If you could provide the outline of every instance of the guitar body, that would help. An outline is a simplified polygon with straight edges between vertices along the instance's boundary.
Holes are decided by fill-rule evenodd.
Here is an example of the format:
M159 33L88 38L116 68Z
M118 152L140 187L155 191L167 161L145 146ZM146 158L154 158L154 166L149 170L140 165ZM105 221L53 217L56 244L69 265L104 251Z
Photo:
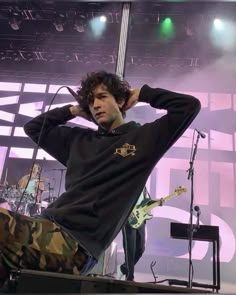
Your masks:
M145 211L145 206L150 202L154 202L151 200L143 200L140 205L139 205L133 210L128 219L128 221L131 227L135 229L139 228L145 221L150 219L154 216Z
M157 206L162 206L166 201L170 199L174 196L179 195L186 192L188 190L184 187L179 186L181 187L176 188L174 192L171 194L165 197L155 201L151 199L144 199L139 205L135 206L128 219L128 221L131 227L135 229L139 228L145 221L151 219L153 216L147 212Z

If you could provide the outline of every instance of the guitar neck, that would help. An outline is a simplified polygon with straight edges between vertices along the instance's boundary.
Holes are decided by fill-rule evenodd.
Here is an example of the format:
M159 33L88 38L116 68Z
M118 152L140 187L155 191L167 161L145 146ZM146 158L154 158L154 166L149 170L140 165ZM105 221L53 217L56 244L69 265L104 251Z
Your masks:
M161 199L156 201L152 204L148 205L145 206L145 211L148 211L156 207L161 205L173 197L178 193L174 192L173 193Z

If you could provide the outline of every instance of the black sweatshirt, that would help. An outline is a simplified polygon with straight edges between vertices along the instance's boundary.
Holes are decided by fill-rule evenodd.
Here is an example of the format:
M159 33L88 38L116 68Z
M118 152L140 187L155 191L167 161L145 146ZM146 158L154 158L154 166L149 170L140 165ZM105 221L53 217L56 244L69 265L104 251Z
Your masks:
M154 89L144 84L140 92L139 101L148 103L154 108L167 110L167 114L153 122L142 125L135 122L126 123L109 132L91 130L78 127L71 128L63 125L68 121L74 118L69 109L70 105L55 109L40 115L33 119L24 126L25 133L37 144L45 115L46 119L39 146L60 162L67 167L65 183L66 191L42 213L44 217L51 219L60 225L68 232L97 259L102 252L107 248L119 232L137 201L144 186L152 170L163 155L170 148L189 126L200 110L200 101L192 96L172 92L162 89Z

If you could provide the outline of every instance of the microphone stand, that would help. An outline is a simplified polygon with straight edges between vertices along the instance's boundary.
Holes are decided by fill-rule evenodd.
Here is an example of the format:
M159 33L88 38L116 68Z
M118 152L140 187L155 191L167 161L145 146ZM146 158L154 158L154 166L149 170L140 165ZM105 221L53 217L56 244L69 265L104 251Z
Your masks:
M193 224L193 210L194 190L194 161L196 156L198 143L199 141L200 135L198 132L197 135L196 143L194 144L194 148L192 153L191 154L190 159L190 163L189 161L190 166L188 170L187 169L188 175L188 181L190 178L191 182L191 192L190 211L190 216L189 233L189 265L188 284L188 288L192 288L192 279L193 281L192 272L192 249L193 233L194 229Z
M50 181L48 184L48 189L49 193L48 202L51 203L52 197L52 196L51 193L52 195L51 191L52 193L53 188L51 186Z

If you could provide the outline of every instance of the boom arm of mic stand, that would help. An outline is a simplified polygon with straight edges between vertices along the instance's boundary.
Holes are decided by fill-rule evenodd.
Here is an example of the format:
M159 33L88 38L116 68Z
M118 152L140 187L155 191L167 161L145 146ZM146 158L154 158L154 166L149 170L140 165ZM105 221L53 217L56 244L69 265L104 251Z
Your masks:
M193 187L194 185L194 178L193 180L194 172L194 162L197 151L198 141L199 143L200 134L198 134L197 137L196 142L194 145L194 150L192 154L192 158L190 160L190 168L186 171L188 171L188 179L192 180L191 181L191 193L190 212L190 219L189 246L189 268L188 287L191 288L192 288L192 250L193 230L193 209L194 191Z
M193 172L194 172L193 166L197 151L198 142L199 142L200 135L198 132L196 143L194 145L194 150L192 155L192 159L190 159L190 166L188 170L187 169L188 173L188 180L193 176Z

